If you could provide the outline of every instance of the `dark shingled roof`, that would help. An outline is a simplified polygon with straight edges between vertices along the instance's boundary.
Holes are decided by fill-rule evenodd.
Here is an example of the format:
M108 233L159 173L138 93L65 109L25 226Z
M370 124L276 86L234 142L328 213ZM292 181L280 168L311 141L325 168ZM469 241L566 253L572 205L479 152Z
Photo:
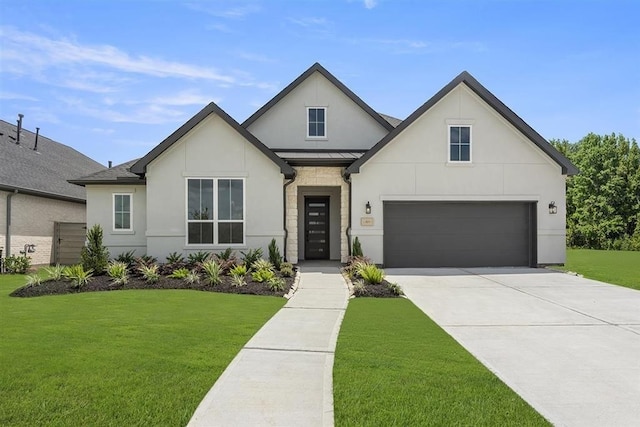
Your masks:
M17 190L22 193L75 202L86 202L86 194L84 189L68 182L68 180L94 173L106 169L102 165L72 148L43 136L39 134L37 151L33 150L35 142L35 133L22 128L20 140L20 145L16 144L17 125L0 120L0 190L11 191Z
M402 132L460 84L464 84L537 146L560 166L563 174L572 175L579 173L578 168L539 134L481 84L467 71L463 71L425 103L416 110L376 144L366 153L347 168L345 174L359 173L360 167L379 151L394 140L396 136Z
M147 181L136 174L130 172L130 167L140 159L135 159L124 163L111 167L81 178L68 181L73 184L82 185L82 186L90 184L133 184L144 185Z

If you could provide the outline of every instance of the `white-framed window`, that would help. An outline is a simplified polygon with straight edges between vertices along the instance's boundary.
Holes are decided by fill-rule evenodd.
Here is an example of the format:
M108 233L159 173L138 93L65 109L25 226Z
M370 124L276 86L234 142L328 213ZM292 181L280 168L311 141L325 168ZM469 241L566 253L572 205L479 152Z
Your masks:
M327 139L326 121L327 115L326 107L307 107L307 138Z
M244 245L245 221L244 190L245 180L236 178L187 178L187 245Z
M128 193L113 193L113 231L133 231L132 216L132 194Z
M467 125L449 125L449 162L471 162L471 126Z

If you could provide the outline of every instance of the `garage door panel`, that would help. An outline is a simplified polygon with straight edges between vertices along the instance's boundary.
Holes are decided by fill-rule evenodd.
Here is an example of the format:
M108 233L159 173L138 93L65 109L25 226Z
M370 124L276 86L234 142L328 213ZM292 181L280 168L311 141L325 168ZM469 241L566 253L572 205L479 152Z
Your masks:
M466 267L489 266L529 266L532 262L533 244L531 235L532 223L531 203L519 202L384 202L384 264L390 267Z

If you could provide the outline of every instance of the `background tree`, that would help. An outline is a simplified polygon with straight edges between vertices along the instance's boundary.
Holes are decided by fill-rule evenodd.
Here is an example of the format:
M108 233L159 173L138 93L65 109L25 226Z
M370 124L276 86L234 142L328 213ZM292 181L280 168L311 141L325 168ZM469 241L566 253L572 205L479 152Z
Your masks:
M567 182L567 238L569 246L599 249L613 249L640 250L640 149L634 139L629 140L622 135L611 134L602 136L591 133L574 144L564 140L552 140L551 143L580 169L580 174L569 178Z

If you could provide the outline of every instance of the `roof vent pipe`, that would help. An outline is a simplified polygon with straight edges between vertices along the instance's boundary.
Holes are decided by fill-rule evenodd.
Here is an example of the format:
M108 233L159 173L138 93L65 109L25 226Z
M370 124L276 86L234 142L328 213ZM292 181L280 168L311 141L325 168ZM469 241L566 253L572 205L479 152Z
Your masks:
M33 150L36 151L37 151L38 145L39 129L41 128L37 127L36 128L35 142Z
M108 162L108 168L112 168L112 162L110 159Z
M22 120L24 116L23 114L18 114L17 128L17 132L16 143L18 146L20 143L20 138L22 127Z

